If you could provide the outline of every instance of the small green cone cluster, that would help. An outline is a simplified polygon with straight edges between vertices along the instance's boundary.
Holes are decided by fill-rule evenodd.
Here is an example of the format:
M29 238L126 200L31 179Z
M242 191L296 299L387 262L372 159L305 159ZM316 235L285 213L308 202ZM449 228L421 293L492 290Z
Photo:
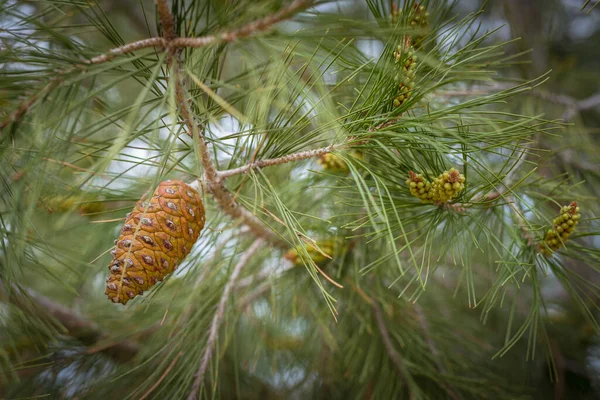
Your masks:
M417 3L415 3L410 13L409 18L409 25L413 28L418 29L424 33L422 33L414 37L414 45L417 49L422 44L427 35L426 32L428 28L429 24L429 13L424 6Z
M434 192L433 196L434 200L439 202L444 203L458 196L458 194L465 188L465 177L459 171L452 167L450 170L444 172L435 179L432 186Z
M41 203L49 213L68 213L77 210L82 214L88 214L100 212L105 210L105 206L103 202L93 201L87 201L75 195L58 195L46 198Z
M322 169L335 173L348 173L349 169L347 163L340 157L332 153L328 153L320 156L318 160L319 164L324 168Z
M350 171L348 166L346 162L339 156L335 154L331 153L327 153L320 156L317 160L319 164L324 168L322 169L335 173L346 174ZM361 151L356 150L352 150L347 154L355 158L363 159L363 155Z
M429 13L424 6L415 2L409 11L405 21L410 28L424 32L412 38L413 39L413 43L416 48L420 47L423 41L427 37L426 33L429 26ZM392 21L395 25L402 14L402 10L400 10L393 4L392 15Z
M540 251L545 255L549 255L564 246L571 234L572 234L580 219L579 208L574 200L570 205L562 207L560 213L553 221L553 228L547 231L544 239L540 244Z
M411 96L414 86L415 70L417 66L417 57L414 53L414 49L408 42L403 45L399 45L396 51L394 52L395 62L399 70L394 79L398 86L398 93L393 100L394 107L399 107L407 101Z
M424 178L422 174L417 174L412 171L409 172L409 178L406 182L412 195L420 199L424 203L445 203L457 197L465 186L465 177L456 168L452 168L441 174L431 183Z
M341 248L343 242L342 238L337 237L320 240L316 242L316 246L306 245L306 250L312 261L317 265L321 265L332 259ZM298 246L291 249L283 256L297 266L303 263L300 254L302 247ZM316 248L317 246L321 251Z
M411 194L416 197L420 199L425 203L433 203L433 193L431 189L431 183L424 178L422 174L417 174L410 170L409 175L409 179L405 182L409 187Z

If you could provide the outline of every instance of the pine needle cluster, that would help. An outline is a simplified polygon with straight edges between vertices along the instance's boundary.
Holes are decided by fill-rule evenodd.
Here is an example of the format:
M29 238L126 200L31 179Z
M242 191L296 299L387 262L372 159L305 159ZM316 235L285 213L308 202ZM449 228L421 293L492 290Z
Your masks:
M591 354L598 323L600 260L596 170L581 168L570 173L557 169L556 154L539 147L549 139L564 147L574 138L561 135L566 126L539 95L552 75L515 79L517 68L529 68L528 53L513 53L512 42L502 42L496 26L481 26L483 9L467 15L448 1L368 0L363 2L292 0L83 2L52 0L41 2L2 1L1 5L0 102L0 398L151 398L162 399L235 398L495 399L550 398L556 393L550 379L563 378L567 354L585 367L582 354ZM177 194L174 187L147 198L170 179L192 190ZM557 206L576 200L555 219L549 232L547 222Z

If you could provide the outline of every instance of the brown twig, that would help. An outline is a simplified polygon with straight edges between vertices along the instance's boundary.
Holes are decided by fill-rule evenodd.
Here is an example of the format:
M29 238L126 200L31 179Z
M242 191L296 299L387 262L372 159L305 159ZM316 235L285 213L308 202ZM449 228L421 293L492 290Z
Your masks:
M160 384L168 374L175 365L176 363L183 354L183 352L179 352L157 381L141 396L139 400L145 400Z
M430 334L430 328L426 317L422 309L416 302L413 306L418 321L424 336L425 341L431 352L435 363L438 370L441 374L446 374L447 372L444 366L441 361L441 357L438 349ZM455 400L459 399L458 395L456 394L448 384L444 382L440 382L440 384L446 391L451 398Z
M50 91L60 83L60 79L54 79L47 84L37 93L33 95L21 103L13 112L3 119L0 125L0 131L4 130L10 124L21 119L25 113L27 113L39 98L44 96L48 92Z
M275 24L284 20L290 17L295 13L312 5L313 0L296 0L288 6L265 18L250 23L240 28L214 35L209 35L197 38L181 37L176 37L174 29L174 22L165 0L156 0L157 8L163 31L164 37L154 37L133 42L110 50L106 53L98 56L86 61L87 64L97 64L109 61L117 56L129 53L145 48L152 47L167 48L171 49L188 47L197 48L225 42L232 42L259 32L265 31Z
M171 45L175 47L189 47L196 48L218 43L228 42L232 42L240 39L268 29L272 26L290 17L297 12L310 6L314 0L295 0L287 7L281 9L271 15L259 20L250 23L240 28L214 35L210 35L197 38L187 38L181 37L174 40Z
M408 382L407 377L407 372L406 367L397 351L395 349L388 332L383 315L383 313L377 301L374 300L371 304L374 314L379 332L382 338L385 347L391 360L395 366L397 370L398 376L406 383Z
M175 30L175 23L174 18L169 9L167 0L155 0L157 11L162 28L163 32L163 36L167 42L171 42L173 40L177 37Z
M251 163L237 168L217 172L219 179L225 179L235 175L246 173L250 170L286 163L297 161L320 156L340 149L346 145L344 144L337 145L332 145L321 148L299 152L272 159L260 160Z
M75 311L55 302L31 289L21 289L15 285L11 285L10 290L10 294L5 293L9 291L0 280L0 296L7 297L10 302L21 309L25 312L39 315L41 318L45 318L54 324L58 323L65 328L68 334L88 346L92 346L109 338L109 334L101 329L95 322L86 319L76 313ZM125 339L115 342L110 345L102 346L101 352L114 359L121 362L126 362L133 358L140 349L137 343Z
M180 68L181 63L177 60L175 64L175 93L177 105L182 118L187 128L187 134L198 141L201 162L204 169L204 176L207 188L222 210L233 218L238 219L248 226L256 237L264 238L280 248L287 248L284 242L256 216L236 202L231 193L223 184L219 178L215 165L210 155L206 141L192 112L191 101L186 96L185 83ZM158 0L159 5L159 17L165 35L169 32L173 19L166 5L166 0ZM176 38L169 41L170 60L176 51L176 47L170 45Z
M154 37L133 42L110 50L106 53L92 58L83 62L86 64L98 64L103 63L109 61L118 56L121 55L145 48L152 47L159 47L163 48L167 47L167 42L164 38L160 37Z
M224 289L211 324L209 335L204 352L189 395L187 400L195 400L198 396L199 391L203 382L205 373L212 356L216 343L218 339L219 329L225 314L225 308L231 291L236 284L237 279L241 271L250 260L263 243L263 239L259 239L254 242L242 256L234 268L232 273Z

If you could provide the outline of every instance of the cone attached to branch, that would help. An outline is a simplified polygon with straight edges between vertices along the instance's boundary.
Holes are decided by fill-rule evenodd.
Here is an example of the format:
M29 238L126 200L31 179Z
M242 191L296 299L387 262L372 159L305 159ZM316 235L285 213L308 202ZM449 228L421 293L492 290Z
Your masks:
M406 14L394 4L392 6L392 10L391 15L392 19L392 23L396 24L401 20L400 22L410 28L415 30L414 34L411 38L416 48L420 47L427 36L429 28L429 13L425 7L417 2L415 2Z
M445 203L457 197L465 188L465 177L456 168L451 168L441 174L431 183L420 174L417 174L412 171L409 172L409 178L406 182L412 195L420 199L424 203L436 203L440 204Z
M111 252L113 259L109 267L110 272L105 291L111 301L124 304L162 280L175 269L188 254L199 236L205 222L205 210L198 192L182 181L168 180L160 183L150 199L143 198L137 203L132 212L128 214L115 247Z
M317 160L319 164L323 167L323 169L332 173L344 174L348 174L350 170L346 161L339 156L333 153L327 153L320 156ZM364 159L362 152L355 150L348 153L352 157L359 159Z
M341 251L343 247L343 238L339 237L332 237L332 238L317 240L315 245L305 245L306 251L313 262L318 265L321 265L329 261ZM301 245L291 249L283 256L296 265L301 265L303 262L301 255L302 249Z
M561 248L567 241L577 226L581 216L579 212L580 209L575 201L570 204L570 205L562 207L560 213L553 221L553 228L547 231L544 239L540 244L540 251L545 255L550 255L555 251Z
M395 59L395 63L398 71L394 78L394 79L398 86L398 92L393 101L393 107L399 107L407 101L411 97L414 87L415 72L417 65L417 58L413 46L410 45L410 40L407 40L406 42L398 46L396 50L393 54Z

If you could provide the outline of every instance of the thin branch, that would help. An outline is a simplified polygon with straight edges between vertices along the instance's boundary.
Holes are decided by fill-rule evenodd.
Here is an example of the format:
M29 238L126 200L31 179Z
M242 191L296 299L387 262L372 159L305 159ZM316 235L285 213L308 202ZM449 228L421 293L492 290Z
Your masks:
M232 42L240 39L268 29L273 25L290 17L295 13L312 5L313 0L296 0L287 7L280 10L272 15L246 25L240 28L214 35L209 35L196 38L180 37L176 37L174 29L174 22L165 0L157 0L157 7L163 30L164 37L154 37L133 42L110 50L106 53L85 61L88 64L97 64L109 61L117 56L133 52L134 51L150 47L168 48L170 49L188 47L197 48L225 42Z
M570 107L565 112L562 116L562 120L568 121L572 119L575 115L582 111L600 106L600 92L585 99L577 101Z
M69 335L79 340L87 346L91 346L109 338L109 334L101 329L95 322L86 319L75 312L75 311L55 302L31 289L20 289L15 285L11 285L10 294L5 293L8 291L0 280L0 297L6 296L11 303L28 313L35 313L42 317L54 322L56 321L65 328ZM121 340L109 346L103 346L101 352L114 359L121 362L126 362L133 358L139 351L139 347L137 343L129 340Z
M305 151L295 153L272 159L260 160L251 163L247 165L232 169L217 172L218 176L221 180L236 175L246 173L252 169L259 169L265 167L286 163L302 160L323 155L339 149L345 146L345 144L338 145L331 145L321 148Z
M569 121L578 113L585 110L600 106L600 92L594 94L587 98L580 100L564 94L554 93L538 89L533 87L531 90L523 92L526 95L536 97L546 101L567 107L561 118L565 121ZM435 95L447 97L458 96L467 96L483 94L487 94L496 89L504 90L513 88L513 85L507 84L497 83L490 86L474 86L472 90L452 91L439 92Z
M183 352L179 352L157 381L149 388L147 392L142 395L139 400L144 400L148 398L148 397L160 384L169 373L175 365L176 363L183 354Z
M182 37L174 40L171 45L175 47L191 47L195 48L225 42L232 42L240 39L268 29L277 23L289 18L295 13L312 5L313 0L296 0L287 7L280 9L275 13L262 19L250 23L240 28L214 35L209 35L196 38L186 38Z
M59 79L53 79L38 92L33 95L21 103L13 112L3 119L0 125L0 132L5 128L12 123L21 119L25 113L27 113L40 97L42 97L45 95L59 84L61 80Z
M167 42L170 42L177 37L174 26L175 26L174 18L169 9L167 0L155 0L157 11L159 16L159 20L163 29L163 35Z
M231 290L235 287L237 279L241 271L250 260L263 243L262 239L256 240L242 256L234 268L232 273L224 289L215 314L212 321L207 342L203 356L201 360L199 368L196 374L188 400L195 400L198 396L199 391L203 381L205 373L212 356L216 343L218 339L219 329L225 314L225 309Z
M200 151L201 162L204 168L204 179L208 190L219 205L222 210L233 218L238 219L249 227L252 233L258 237L266 239L274 245L282 249L288 248L284 241L257 217L245 208L237 203L231 193L223 184L220 179L212 158L210 156L206 142L191 114L189 103L185 98L183 92L183 82L177 80L176 94L179 107L185 123L194 140L198 140Z
M232 218L240 220L249 227L252 232L257 237L266 239L276 246L287 250L287 245L267 226L257 217L249 211L237 203L231 193L223 184L220 180L214 163L210 155L206 141L203 134L199 129L199 125L194 118L191 107L191 100L186 97L185 83L180 69L181 63L178 59L175 64L175 93L178 109L187 128L187 133L194 140L198 141L201 162L203 166L206 185L208 190L224 212L230 215ZM168 26L172 17L168 11L168 7L162 5L160 8L164 14L159 15L163 27ZM175 47L170 47L170 56L176 52Z
M430 328L426 317L422 309L416 302L413 306L416 313L417 319L423 333L425 341L431 352L434 359L434 361L439 372L444 375L447 373L446 369L442 363L440 354L435 343L431 337L430 332ZM442 382L440 384L447 392L450 397L455 400L459 399L458 395L453 391L449 384Z
M152 47L157 47L166 48L168 41L161 37L154 37L152 38L144 39L121 46L110 50L106 53L92 58L89 60L84 61L84 63L89 64L98 64L103 63L109 61L118 56L121 55L145 48Z
M518 224L521 231L522 237L527 240L528 246L533 247L539 250L539 245L537 241L531 232L523 215L522 216L522 211L516 202L515 198L511 195L512 196L507 196L508 204L510 208L513 212L517 218Z
M375 317L379 332L383 340L384 345L386 348L389 356L396 368L400 379L407 383L407 372L406 367L397 351L395 349L392 342L387 329L381 308L377 302L378 301L373 301L371 304Z

